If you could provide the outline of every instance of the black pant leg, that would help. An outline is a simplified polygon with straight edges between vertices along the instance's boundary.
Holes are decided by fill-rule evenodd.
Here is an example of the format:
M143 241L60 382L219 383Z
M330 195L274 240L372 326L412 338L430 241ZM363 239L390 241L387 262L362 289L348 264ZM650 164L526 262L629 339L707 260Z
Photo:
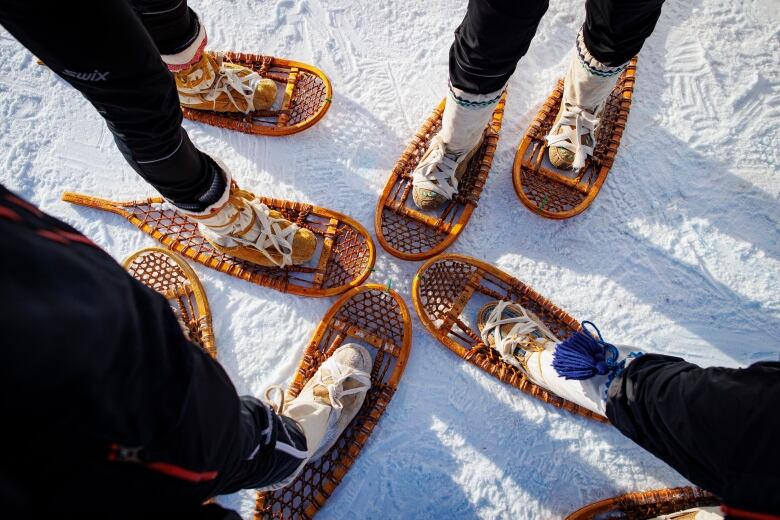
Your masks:
M692 482L716 494L730 507L768 513L780 513L780 450L776 449L780 435L780 362L758 363L744 369L702 368L675 357L646 354L629 364L624 373L611 384L606 412L611 422L624 434L671 466Z
M188 7L186 0L129 0L158 49L160 54L170 55L175 54L187 48L197 39L200 29L200 22L194 11Z
M89 4L89 16L68 1L32 2L28 0L6 0L0 3L0 23L25 46L38 56L55 72L85 96L105 119L120 150L132 167L164 196L174 202L193 202L206 192L214 181L216 168L208 157L197 150L181 127L182 115L173 78L161 60L158 49L126 0L103 0Z
M243 457L237 469L219 485L219 494L233 493L242 489L262 488L282 481L293 473L306 457L307 445L303 431L295 421L287 417L278 415L266 404L250 396L242 396L242 418L243 438L247 455Z
M251 397L239 397L221 365L185 338L167 300L134 279L113 259L70 226L44 214L0 185L0 322L4 337L4 363L0 369L0 388L4 425L0 432L0 511L17 510L87 509L126 512L145 510L183 510L195 507L214 494L281 481L298 467L301 459L291 460L284 455L307 450L299 425L274 413L270 407ZM78 501L86 489L90 499Z
M615 67L627 62L640 51L644 42L652 33L661 12L661 8L664 0L586 0L586 20L582 30L586 48L596 59L605 65Z
M504 86L514 71L518 62L526 53L540 21L548 7L548 0L469 0L466 17L455 32L455 40L450 50L449 66L450 82L455 87L470 93L481 94L495 92Z

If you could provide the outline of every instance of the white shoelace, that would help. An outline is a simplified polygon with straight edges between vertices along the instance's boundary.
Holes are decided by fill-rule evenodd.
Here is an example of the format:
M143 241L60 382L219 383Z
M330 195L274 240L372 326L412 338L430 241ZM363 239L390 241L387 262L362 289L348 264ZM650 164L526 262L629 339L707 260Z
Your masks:
M520 305L514 304L512 310L521 310L522 316L512 316L502 319L501 317L510 302L506 301L499 301L490 314L481 332L483 342L488 345L488 338L491 333L494 341L493 348L499 352L503 360L521 369L523 367L515 355L515 350L530 339L542 338L557 345L559 341L549 329ZM501 327L507 324L514 324L509 332L502 337Z
M465 154L455 154L447 151L444 143L438 134L432 138L430 146L431 151L424 161L419 163L413 173L413 186L432 191L450 200L458 191L458 180L455 175L456 170L459 164L459 159Z
M254 200L250 202L246 202L246 206L254 212L258 226L252 227L259 233L255 239L246 239L234 233L241 230L242 223L240 219L225 225L208 224L206 230L201 230L202 234L209 236L209 231L215 234L218 241L229 239L239 244L250 246L258 250L275 265L282 267L292 264L292 246L295 235L299 228L296 224L292 223L283 228L280 224L289 222L282 218L274 218L270 216L270 209L263 203ZM282 257L280 262L269 253L269 249L277 252ZM228 228L223 231L216 231L220 228Z
M564 102L564 106L562 116L546 136L547 146L563 148L574 153L573 168L578 169L583 167L588 156L592 157L595 143L595 129L599 122L599 118L596 114L598 110L593 111ZM582 143L582 135L588 135L592 144L588 145Z
M255 213L260 224L261 231L257 238L253 241L246 241L246 243L256 248L270 260L280 267L292 264L292 245L298 226L292 223L282 229L280 223L287 223L286 219L270 217L269 209L264 203L250 203L249 205ZM274 259L268 252L270 246L282 256L281 262L277 263ZM238 237L236 241L243 241L242 237Z
M342 407L341 398L348 395L357 394L368 390L371 386L370 375L362 370L358 370L350 366L341 364L331 357L326 360L321 366L328 370L331 382L325 382L323 379L323 370L318 370L313 377L317 378L314 383L316 385L321 385L327 388L329 394L331 406L339 411ZM345 389L343 383L349 379L356 380L359 384L353 388Z
M262 78L256 73L239 76L240 69L226 68L222 53L215 52L213 54L218 66L217 70L211 70L215 75L215 79L204 93L202 87L197 86L193 88L180 88L180 93L201 95L204 100L213 102L215 107L220 94L224 93L236 108L240 108L234 97L234 93L239 94L246 102L245 114L254 110L254 97L257 86Z

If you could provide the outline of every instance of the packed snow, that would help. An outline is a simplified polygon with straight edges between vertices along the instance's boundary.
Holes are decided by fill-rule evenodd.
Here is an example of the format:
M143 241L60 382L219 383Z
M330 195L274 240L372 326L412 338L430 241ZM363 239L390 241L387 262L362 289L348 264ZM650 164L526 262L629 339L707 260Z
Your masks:
M529 212L516 198L510 180L514 150L539 107L565 69L578 27L584 19L584 3L553 0L526 57L510 82L506 116L490 177L471 221L451 250L487 260L529 284L578 318L595 321L608 341L681 357L703 365L744 366L760 360L777 359L780 352L780 72L780 13L776 0L670 0L639 58L634 102L618 156L604 189L589 211L568 221L546 221ZM319 515L324 518L559 518L594 500L627 492L687 484L683 477L611 428L559 411L497 381L453 355L433 339L414 316L413 349L401 386L361 455ZM270 54L316 64L331 77L335 90L332 108L322 122L302 134L281 138L251 136L185 121L194 143L226 162L242 185L262 194L317 204L351 215L373 233L374 206L388 175L415 131L446 92L448 47L465 11L466 0L290 0L191 1L209 31L210 48ZM0 32L0 182L48 212L76 226L119 260L154 241L119 216L61 203L60 194L68 189L120 200L154 194L123 160L101 118L81 96L56 77L5 32ZM195 264L212 304L220 360L240 392L259 395L268 384L287 383L313 330L334 299L307 299L246 283ZM410 304L411 280L419 264L397 260L380 249L372 282L392 285ZM245 491L219 500L251 518L255 492Z

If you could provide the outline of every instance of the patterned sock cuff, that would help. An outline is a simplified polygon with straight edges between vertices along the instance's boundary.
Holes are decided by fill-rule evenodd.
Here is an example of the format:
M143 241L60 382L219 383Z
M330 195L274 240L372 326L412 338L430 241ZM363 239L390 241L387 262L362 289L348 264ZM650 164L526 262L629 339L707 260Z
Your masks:
M583 29L581 27L577 36L576 45L576 49L579 61L590 73L597 76L606 77L614 76L622 72L627 66L629 62L623 64L616 67L610 67L603 64L590 54L585 45L583 33Z
M451 82L448 82L449 89L449 93L457 105L468 108L485 108L497 104L504 90L503 86L499 91L486 94L474 94L466 92L453 86Z

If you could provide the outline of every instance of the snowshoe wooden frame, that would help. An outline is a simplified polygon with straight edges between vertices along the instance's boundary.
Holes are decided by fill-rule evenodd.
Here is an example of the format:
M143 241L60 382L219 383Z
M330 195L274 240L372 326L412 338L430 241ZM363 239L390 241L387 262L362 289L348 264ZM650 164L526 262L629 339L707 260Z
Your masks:
M566 517L566 520L590 520L602 515L611 519L627 519L636 520L654 518L660 515L665 515L697 507L705 507L719 505L719 500L707 491L694 487L680 487L674 488L631 493L595 502L585 506Z
M402 376L410 353L412 332L409 311L399 294L375 283L353 289L338 300L325 315L308 345L288 390L289 398L297 396L322 362L344 343L356 341L370 349L374 361L371 376L372 386L360 411L331 450L318 460L308 464L295 481L285 488L273 492L257 493L255 519L280 518L312 518L333 492L358 456L394 394Z
M248 114L238 113L223 113L191 109L182 107L182 112L185 118L210 125L251 134L274 136L290 135L307 129L319 121L328 110L331 104L333 93L331 82L325 74L316 67L300 62L273 57L246 53L224 52L224 60L245 66L258 72L262 77L274 80L284 92L281 107L277 110L252 111Z
M513 182L516 193L521 202L533 212L543 217L554 219L566 219L579 214L589 207L598 194L607 177L615 158L626 125L631 103L635 80L637 58L633 57L608 98L597 132L593 156L587 159L584 166L573 176L568 176L553 167L544 165L548 150L545 137L549 132L558 113L563 93L563 80L561 79L538 113L518 146L513 165Z
M493 113L491 124L485 131L482 145L471 159L467 170L460 182L459 191L452 200L432 212L424 212L414 208L414 202L408 202L412 193L412 173L429 146L431 138L440 130L445 101L441 102L412 139L392 171L378 202L375 213L375 231L380 244L390 254L404 260L418 261L429 258L445 250L455 241L468 222L478 202L490 171L502 124L506 95L505 91Z
M134 278L160 294L169 301L177 317L186 326L190 340L198 345L216 360L217 354L210 308L203 288L194 270L178 255L168 250L157 247L143 248L124 259L123 266Z
M81 194L67 192L61 197L64 201L115 213L128 219L131 223L169 248L204 265L238 278L283 292L312 297L326 297L340 294L363 283L370 274L375 260L375 247L367 231L358 223L345 215L313 205L263 197L259 199L272 209L278 210L286 219L310 230L318 236L319 258L298 266L278 267L264 267L222 254L214 249L197 231L197 224L159 197L125 202L117 202Z
M479 332L470 326L461 316L472 296L478 292L492 299L514 301L535 313L561 341L580 329L581 325L571 316L525 284L497 268L479 260L459 254L444 254L427 261L420 267L413 280L412 298L415 309L422 323L431 334L452 352L504 382L558 408L601 422L608 422L606 419L576 404L562 398L531 382L521 370L503 360L498 352L482 342ZM476 328L476 318L473 322Z

